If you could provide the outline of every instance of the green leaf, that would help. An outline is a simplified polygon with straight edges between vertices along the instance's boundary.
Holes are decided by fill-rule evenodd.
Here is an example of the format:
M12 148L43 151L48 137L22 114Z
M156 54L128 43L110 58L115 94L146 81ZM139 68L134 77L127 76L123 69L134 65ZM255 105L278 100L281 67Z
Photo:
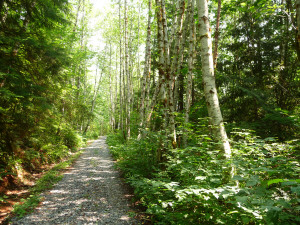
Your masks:
M237 202L246 203L248 199L248 197L246 196L236 196L235 198Z
M267 184L268 184L269 187L271 184L278 183L282 183L283 186L294 185L298 183L300 183L300 179L291 180L277 179L271 179L273 180L269 180Z
M242 220L244 224L248 224L250 222L250 218L248 217L242 216Z
M298 187L291 187L291 191L296 194L299 195L300 195L300 186L296 186Z
M244 178L239 175L234 175L232 179L234 180L243 181L246 179Z
M260 183L259 178L256 176L252 177L251 178L251 179L247 181L246 185L247 187L252 186L254 186Z
M284 180L282 179L271 179L273 180L269 180L267 184L268 184L269 187L271 184L284 182Z

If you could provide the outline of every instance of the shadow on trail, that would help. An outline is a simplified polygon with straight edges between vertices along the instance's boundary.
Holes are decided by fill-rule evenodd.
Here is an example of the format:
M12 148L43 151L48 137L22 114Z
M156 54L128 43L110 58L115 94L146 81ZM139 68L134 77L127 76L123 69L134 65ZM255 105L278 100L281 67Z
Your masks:
M41 195L44 199L41 205L31 214L12 224L138 224L127 214L130 210L129 206L128 195L124 191L123 186L118 173L114 168L114 163L109 152L108 147L105 143L105 137L101 137L100 139L93 142L91 146L86 148L84 152L72 167L64 175L63 179L55 185L53 189Z

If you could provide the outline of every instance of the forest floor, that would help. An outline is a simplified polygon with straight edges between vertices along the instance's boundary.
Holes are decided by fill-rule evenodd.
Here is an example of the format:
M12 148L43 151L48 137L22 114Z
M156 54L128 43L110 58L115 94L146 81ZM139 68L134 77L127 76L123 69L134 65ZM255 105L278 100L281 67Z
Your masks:
M131 207L130 199L132 198L131 192L123 182L118 171L114 167L114 162L109 152L108 146L105 144L106 137L102 137L95 141L88 147L87 146L79 159L75 162L73 166L66 171L62 180L56 184L52 189L41 194L42 200L41 204L30 214L21 219L15 218L11 219L12 224L139 224L138 220L131 217L135 215L135 211Z
M22 180L16 178L12 176L8 176L5 180L0 186L0 193L5 195L6 197L6 201L1 203L0 206L0 224L4 223L5 224L7 223L7 219L11 214L13 210L14 205L20 203L22 199L27 199L30 195L30 189L35 185L36 181L40 178L48 171L56 165L54 164L49 164L51 165L46 165L42 166L36 171L33 173L29 174L28 172L22 171L24 174Z

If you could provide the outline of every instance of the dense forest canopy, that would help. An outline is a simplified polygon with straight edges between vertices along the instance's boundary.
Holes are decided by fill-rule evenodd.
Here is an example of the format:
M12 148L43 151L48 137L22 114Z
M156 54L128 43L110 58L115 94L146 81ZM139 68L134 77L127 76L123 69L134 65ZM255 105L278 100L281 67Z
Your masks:
M136 192L136 196L146 208L152 221L159 224L299 224L299 198L300 70L300 0L177 0L121 0L101 1L92 0L1 0L0 5L0 182L4 185L12 177L21 179L24 171L31 173L43 165L58 161L67 156L87 139L109 134L108 141L121 169Z

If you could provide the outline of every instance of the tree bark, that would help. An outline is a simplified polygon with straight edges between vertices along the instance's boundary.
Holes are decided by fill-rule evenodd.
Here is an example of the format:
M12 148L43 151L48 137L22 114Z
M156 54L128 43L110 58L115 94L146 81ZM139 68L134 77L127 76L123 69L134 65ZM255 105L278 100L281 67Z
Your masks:
M127 112L126 110L127 118L127 139L129 139L131 134L130 125L131 107L131 85L129 69L129 65L128 58L129 60L128 45L128 18L127 14L128 10L127 0L125 0L124 3L125 10L124 11L125 29L125 68L127 92L127 107L126 105Z
M119 98L120 106L119 125L121 130L124 130L123 121L123 107L124 109L123 102L123 97L124 93L122 91L122 56L122 34L121 17L121 0L119 0L119 35L120 54L119 72Z
M184 76L182 72L181 71L183 67L183 62L185 45L187 36L188 23L189 17L187 16L184 22L182 34L182 41L179 49L177 66L176 70L177 78L175 86L175 98L178 102L177 103L179 112L182 112L184 108L184 102L183 98L184 94Z
M102 69L99 76L98 85L97 83L97 79L96 81L97 75L97 71L96 69L96 74L94 88L93 96L92 101L92 105L90 113L92 114L94 111L96 101L100 87L103 71L103 67ZM91 120L89 116L87 123L83 132L84 136L88 130L90 123Z
M185 113L185 122L186 126L188 126L189 120L189 116L192 98L193 76L193 68L195 53L195 33L196 35L194 16L194 0L190 0L188 1L189 7L189 25L190 29L189 44L189 53L188 66L187 83L186 92ZM183 144L186 148L187 135L187 131L183 136Z
M214 40L214 45L215 43L214 47L213 58L214 66L215 70L217 65L218 49L219 32L220 19L221 11L221 0L218 0L217 18L216 23L215 35Z
M176 11L178 12L178 15L176 15L175 24L173 33L174 37L171 37L171 40L175 40L174 49L172 52L173 61L172 59L171 69L169 64L168 68L169 72L170 70L170 74L168 74L168 80L167 78L168 86L168 102L169 122L169 133L171 134L172 140L172 144L173 148L177 148L177 137L176 133L175 114L174 115L175 107L175 97L174 91L175 83L177 75L176 71L177 65L180 60L179 58L179 54L181 50L182 32L183 19L185 10L185 1L181 0L180 0L177 5Z
M110 58L109 75L109 81L110 97L111 113L110 118L111 116L110 122L111 120L111 127L112 131L114 130L115 122L115 108L113 98L112 80L112 73L111 75L112 67L112 58L111 43L108 45L110 45L109 50Z
M143 76L142 85L141 97L140 116L140 128L138 138L139 140L142 136L142 130L140 129L143 129L145 117L145 100L146 92L148 91L150 84L151 64L151 14L152 2L153 1L149 0L148 5L148 19L147 38L146 44L145 59L145 64Z
M147 106L146 111L147 115L145 119L145 127L148 128L155 105L156 105L159 94L163 88L164 87L162 87L165 81L164 74L164 61L163 52L164 52L163 35L162 14L161 9L161 4L160 0L156 0L156 10L155 8L156 13L158 30L157 36L158 34L158 39L159 59L158 65L159 75L158 81L155 87L154 93L151 100L151 105L150 102ZM153 84L154 82L154 77L153 79Z
M226 158L231 158L231 150L224 125L219 103L215 81L213 62L212 51L212 47L211 32L209 20L208 15L208 4L207 0L197 0L198 16L199 21L200 25L200 33L199 31L201 46L200 50L201 52L202 72L202 76L205 96L207 105L208 112L213 133L213 137L215 141L221 143L220 147L224 152Z
M118 75L119 77L118 70L118 47L116 47L115 54L115 84L114 82L115 88L114 98L115 106L115 125L114 129L120 129L119 125L119 121L118 114L119 116L118 109Z

